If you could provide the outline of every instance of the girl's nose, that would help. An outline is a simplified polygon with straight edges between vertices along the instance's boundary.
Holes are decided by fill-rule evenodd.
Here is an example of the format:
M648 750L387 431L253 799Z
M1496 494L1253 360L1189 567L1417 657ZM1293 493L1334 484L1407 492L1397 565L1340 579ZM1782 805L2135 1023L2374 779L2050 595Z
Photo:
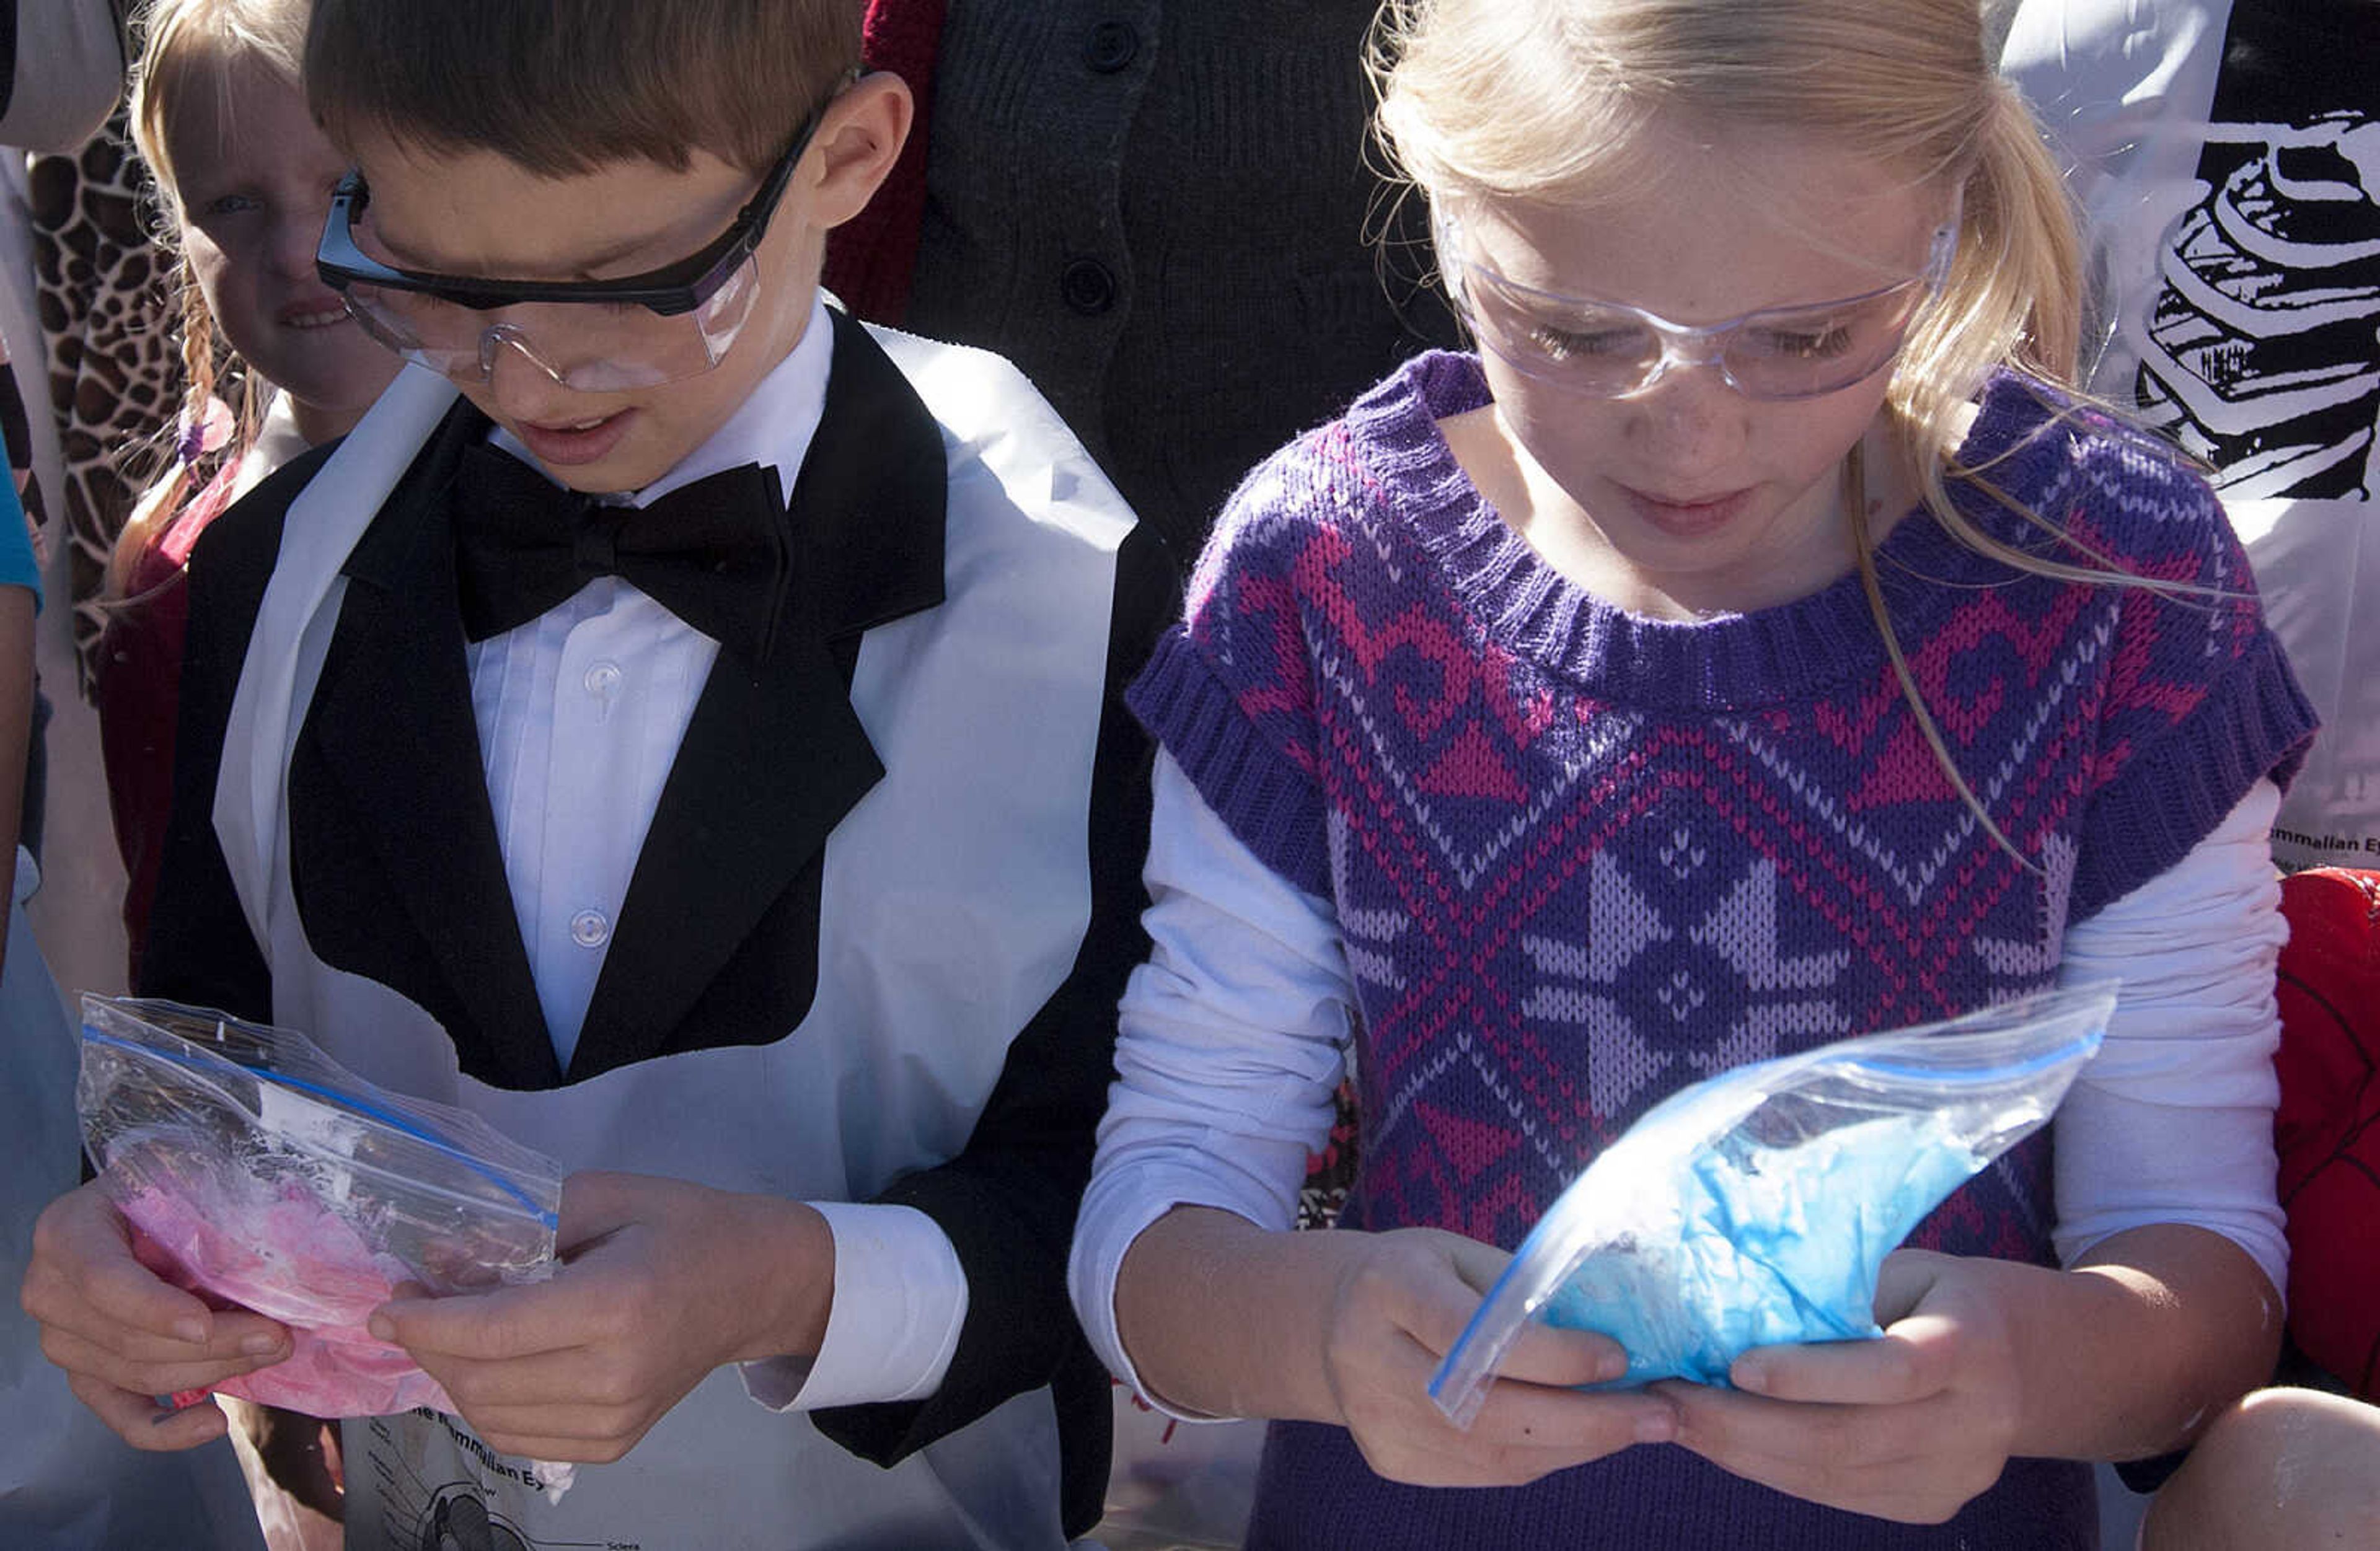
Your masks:
M1666 375L1632 401L1637 409L1634 429L1642 449L1658 467L1687 479L1722 467L1742 449L1743 403L1715 363L1705 365L1673 364Z
M287 281L304 281L316 273L316 259L327 207L322 210L293 210L276 221L268 259L276 275Z

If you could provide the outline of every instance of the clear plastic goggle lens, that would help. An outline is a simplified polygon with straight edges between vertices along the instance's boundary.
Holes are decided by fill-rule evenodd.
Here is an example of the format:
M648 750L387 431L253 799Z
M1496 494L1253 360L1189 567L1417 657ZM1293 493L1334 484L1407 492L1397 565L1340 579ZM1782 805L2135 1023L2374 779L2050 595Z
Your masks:
M1481 345L1521 372L1590 396L1622 397L1649 388L1674 367L1717 365L1735 390L1755 398L1786 399L1815 396L1842 390L1881 370L1897 356L1916 317L1946 275L1956 240L1956 217L1937 233L1926 269L1908 280L1857 297L1815 306L1765 310L1706 328L1677 324L1634 307L1567 297L1520 285L1469 257L1460 223L1441 216L1438 232L1441 266L1456 306Z
M641 306L579 303L527 303L485 312L419 292L352 282L345 293L350 310L375 339L407 358L458 381L485 382L508 352L527 361L562 386L579 392L626 392L695 377L714 369L733 346L751 315L759 289L755 263L748 257L705 302L687 313L664 316Z

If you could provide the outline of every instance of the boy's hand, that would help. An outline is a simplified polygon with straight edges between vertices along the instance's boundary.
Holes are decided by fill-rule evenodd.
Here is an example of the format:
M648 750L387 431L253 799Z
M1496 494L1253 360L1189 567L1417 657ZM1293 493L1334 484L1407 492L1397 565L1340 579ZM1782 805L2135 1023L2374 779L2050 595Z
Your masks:
M41 1327L42 1353L68 1375L70 1390L132 1447L153 1450L183 1449L219 1438L226 1429L222 1412L212 1402L161 1412L159 1397L204 1388L284 1360L292 1347L283 1326L246 1310L219 1311L160 1278L134 1255L129 1224L94 1181L52 1202L35 1224L30 1257L19 1297L23 1307Z
M565 1181L558 1242L565 1266L551 1281L457 1297L395 1299L372 1315L373 1334L404 1347L445 1390L485 1442L509 1454L553 1461L611 1462L626 1453L660 1418L715 1368L732 1362L816 1354L832 1299L833 1245L823 1218L799 1203L640 1175L583 1172Z
M1509 1256L1460 1235L1429 1230L1411 1230L1371 1236L1372 1250L1340 1276L1324 1351L1325 1374L1341 1414L1374 1472L1390 1479L1423 1485L1517 1485L1643 1442L1666 1440L1676 1427L1674 1409L1662 1399L1640 1394L1581 1394L1572 1387L1615 1378L1625 1371L1626 1355L1606 1337L1531 1324L1511 1348L1468 1431L1455 1429L1427 1393L1428 1381Z
M1998 1480L2013 1448L2022 1413L2018 1361L2010 1320L1982 1278L1965 1274L1966 1261L1928 1252L1899 1251L1887 1258L1879 1282L1876 1315L1886 1330L1879 1339L1760 1349L1739 1358L1730 1373L1737 1392L1672 1382L1653 1387L1675 1401L1683 1419L1677 1442L1731 1472L1806 1500L1903 1522L1939 1524Z

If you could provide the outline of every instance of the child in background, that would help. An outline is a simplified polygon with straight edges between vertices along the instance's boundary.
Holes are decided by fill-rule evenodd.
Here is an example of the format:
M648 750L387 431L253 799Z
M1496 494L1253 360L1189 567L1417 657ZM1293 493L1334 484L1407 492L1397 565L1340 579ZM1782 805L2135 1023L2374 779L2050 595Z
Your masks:
M2211 492L2175 456L2062 394L2077 336L2071 217L2023 104L1991 71L1973 0L1420 0L1390 7L1380 125L1435 215L1441 268L1481 353L1420 360L1257 470L1234 498L1133 702L1161 743L1150 857L1152 956L1125 996L1113 1095L1071 1266L1077 1309L1112 1366L1180 1416L1274 1416L1249 1545L2075 1548L2096 1544L2089 1460L2165 1449L2268 1370L2285 1254L2272 1180L2273 963L2281 935L2265 831L2313 729ZM1467 1434L1437 1412L1425 1385L1507 1255L1573 1173L1657 1100L1704 1074L1844 1036L1948 1016L2061 982L2114 976L2125 992L2099 1059L2045 1133L1968 1182L1885 1266L1875 1341L1749 1352L1722 1388L1575 1393L1625 1367L1613 1343L1583 1332L1528 1331ZM1340 1232L1282 1231L1351 1038L1361 1088L1359 1170Z
M314 253L335 186L349 165L309 114L298 79L308 7L299 0L160 0L146 10L131 112L132 134L155 178L166 244L181 257L183 406L170 471L145 495L117 543L109 575L107 623L98 654L95 690L116 837L128 874L124 910L135 982L170 804L176 709L188 599L184 567L197 537L230 503L298 452L346 432L395 373L397 362L365 333L314 270ZM238 409L225 409L217 384L237 381Z

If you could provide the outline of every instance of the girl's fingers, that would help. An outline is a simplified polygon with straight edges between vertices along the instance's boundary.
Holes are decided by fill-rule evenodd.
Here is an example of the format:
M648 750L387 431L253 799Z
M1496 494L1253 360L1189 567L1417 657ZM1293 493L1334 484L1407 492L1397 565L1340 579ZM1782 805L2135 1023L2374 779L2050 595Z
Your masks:
M1664 1381L1651 1388L1675 1405L1681 1423L1678 1442L1732 1470L1755 1460L1841 1462L1855 1460L1888 1460L1910 1457L1916 1446L1911 1417L1873 1408L1786 1401L1701 1386Z
M1439 1241L1444 1248L1450 1267L1454 1275L1472 1293L1474 1303L1489 1290L1510 1263L1511 1254L1496 1247L1461 1235L1445 1234Z
M1878 1325L1888 1327L1913 1311L1947 1272L1956 1269L1957 1258L1930 1251L1901 1249L1890 1253L1882 1263L1873 1306L1873 1316Z
M1798 1443L1787 1434L1739 1424L1759 1408L1755 1398L1704 1390L1680 1407L1685 1419L1679 1444L1734 1475L1808 1501L1905 1522L1941 1522L1998 1477L1998 1465L1982 1470L1940 1447L1942 1416L1909 1417L1870 1408L1784 1407L1804 1412Z
M1406 1269L1393 1279L1390 1317L1427 1351L1432 1368L1454 1346L1478 1309L1483 1288L1491 1286L1512 1257L1501 1250L1451 1234L1433 1234L1427 1246L1400 1262ZM1626 1373L1626 1353L1611 1339L1593 1332L1555 1328L1532 1322L1524 1327L1498 1367L1499 1376L1543 1386L1573 1387L1611 1380Z
M1419 1409L1350 1419L1367 1458L1380 1473L1409 1484L1439 1486L1516 1485L1616 1453L1637 1443L1667 1439L1674 1430L1674 1418L1665 1403L1650 1396L1593 1397L1498 1381L1469 1431L1459 1431L1425 1401Z
M1627 1372L1628 1359L1624 1350L1609 1338L1590 1331L1558 1328L1532 1322L1523 1328L1497 1368L1498 1378L1530 1385L1571 1388L1619 1379Z
M1955 1376L1958 1334L1953 1323L1932 1315L1908 1318L1876 1339L1764 1348L1743 1354L1731 1367L1729 1379L1742 1390L1779 1400L1852 1405L1894 1405L1920 1400L1947 1389Z
M1356 1273L1348 1299L1360 1309L1367 1305L1373 1311L1365 1323L1378 1321L1407 1334L1431 1353L1442 1353L1451 1346L1478 1305L1479 1297L1436 1242L1411 1240L1383 1243L1376 1256Z
M1499 1379L1491 1387L1469 1432L1476 1438L1580 1451L1580 1460L1599 1458L1641 1442L1667 1441L1677 1434L1678 1410L1667 1398L1646 1392L1589 1396L1566 1388L1549 1388Z

